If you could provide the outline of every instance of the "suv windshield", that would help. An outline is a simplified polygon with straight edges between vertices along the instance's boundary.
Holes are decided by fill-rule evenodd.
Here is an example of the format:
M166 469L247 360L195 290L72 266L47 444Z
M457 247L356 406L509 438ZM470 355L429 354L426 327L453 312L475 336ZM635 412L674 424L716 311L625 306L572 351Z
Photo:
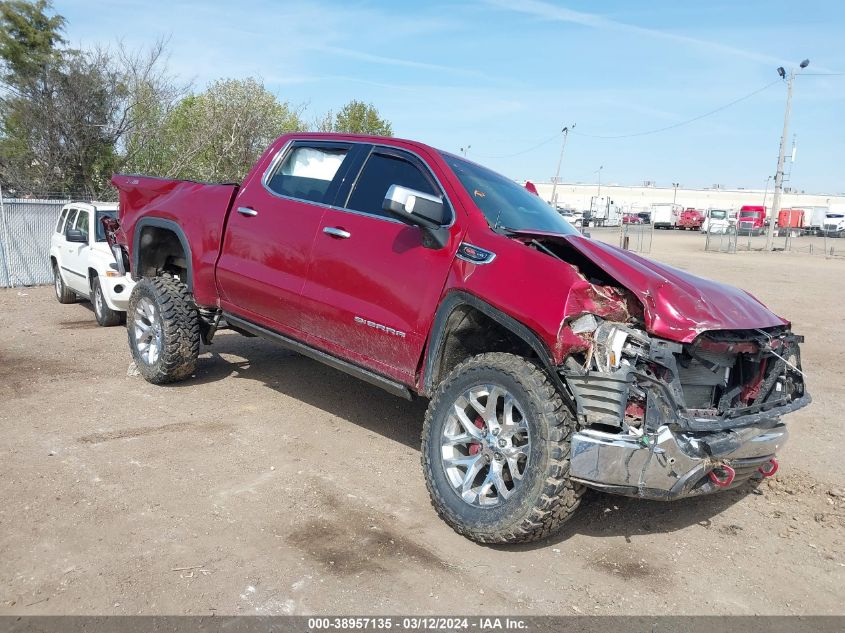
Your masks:
M569 235L580 233L553 208L536 195L516 183L493 171L447 153L441 153L442 157L452 169L471 198L484 215L491 228L546 232Z
M710 217L713 219L725 219L726 217L726 211L718 210L712 210L710 213Z
M96 241L101 242L106 241L106 238L103 226L101 220L104 217L117 218L117 210L98 210L96 213L96 220L95 224L96 228Z

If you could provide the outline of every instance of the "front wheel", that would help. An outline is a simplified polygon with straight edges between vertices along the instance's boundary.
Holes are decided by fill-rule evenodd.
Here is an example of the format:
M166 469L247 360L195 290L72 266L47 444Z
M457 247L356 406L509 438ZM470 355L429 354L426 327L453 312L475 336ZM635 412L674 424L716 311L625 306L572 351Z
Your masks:
M121 323L123 318L123 313L111 309L108 305L105 299L99 277L95 276L92 281L92 299L95 315L97 322L100 326L108 327L117 325Z
M440 385L428 408L422 434L422 460L426 482L434 509L457 532L480 543L514 543L535 541L553 534L573 514L579 503L583 488L569 479L569 451L573 420L559 393L542 370L522 357L504 353L490 353L477 356L456 367Z
M200 332L198 311L185 284L170 277L144 278L136 284L130 297L127 313L127 329L130 348L139 373L150 383L161 384L178 381L189 377L195 369L200 347Z

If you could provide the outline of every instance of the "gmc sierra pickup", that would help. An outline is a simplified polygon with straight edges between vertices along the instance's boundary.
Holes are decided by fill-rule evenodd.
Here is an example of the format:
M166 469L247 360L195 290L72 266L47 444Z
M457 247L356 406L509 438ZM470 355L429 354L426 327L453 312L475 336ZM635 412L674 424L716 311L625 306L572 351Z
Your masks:
M422 468L435 510L455 531L482 543L535 541L553 532L575 511L585 487L649 499L672 500L727 489L776 472L775 454L789 436L780 416L810 403L801 368L799 342L790 325L745 291L701 278L583 236L537 196L503 176L457 156L412 141L366 136L291 134L272 143L242 184L205 184L117 174L111 180L120 192L119 226L108 232L113 244L124 250L120 263L136 281L128 307L128 340L134 360L145 379L156 384L185 379L194 371L201 343L210 344L218 327L265 337L401 396L430 398L422 434Z

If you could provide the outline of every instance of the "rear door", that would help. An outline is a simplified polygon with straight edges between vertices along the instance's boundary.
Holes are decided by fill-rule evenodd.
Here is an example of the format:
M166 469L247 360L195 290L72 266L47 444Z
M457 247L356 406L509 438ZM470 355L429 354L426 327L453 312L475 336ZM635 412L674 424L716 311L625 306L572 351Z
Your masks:
M216 279L223 308L257 323L298 336L301 329L301 307L299 302L310 261L312 246L327 205L333 202L348 166L351 144L345 143L311 141L294 141L282 147L263 170L260 166L251 180L244 185L236 198L228 218L221 253L216 266Z
M398 380L412 383L428 329L457 247L457 240L452 239L446 248L435 250L422 246L422 230L391 217L381 208L389 186L395 184L442 197L450 205L441 186L426 164L414 154L394 148L375 146L370 148L357 178L343 191L335 207L325 210L315 242L309 276L303 295L303 324L312 344L355 362L362 363Z

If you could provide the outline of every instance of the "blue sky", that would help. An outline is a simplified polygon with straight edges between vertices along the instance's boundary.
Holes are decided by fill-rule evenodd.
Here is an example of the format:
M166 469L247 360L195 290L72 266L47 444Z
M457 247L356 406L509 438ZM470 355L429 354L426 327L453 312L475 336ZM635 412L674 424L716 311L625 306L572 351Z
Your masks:
M55 0L55 10L68 19L67 38L75 46L124 42L131 47L145 46L159 37L170 37L170 68L199 89L215 78L257 76L282 100L305 105L310 119L353 98L372 102L393 124L395 133L455 152L469 144L468 156L515 179L548 180L556 171L562 126L577 123L567 145L561 177L567 181L594 182L601 165L603 183L633 184L652 179L660 185L762 187L775 168L787 86L780 81L739 104L697 122L660 133L621 139L599 139L586 135L617 136L666 127L720 107L777 79L776 66L795 67L804 58L812 59L807 73L845 72L845 1L613 1L467 0L462 2L252 1ZM799 189L829 193L845 191L845 75L804 75L797 78L790 135L797 134L797 151L790 184Z

